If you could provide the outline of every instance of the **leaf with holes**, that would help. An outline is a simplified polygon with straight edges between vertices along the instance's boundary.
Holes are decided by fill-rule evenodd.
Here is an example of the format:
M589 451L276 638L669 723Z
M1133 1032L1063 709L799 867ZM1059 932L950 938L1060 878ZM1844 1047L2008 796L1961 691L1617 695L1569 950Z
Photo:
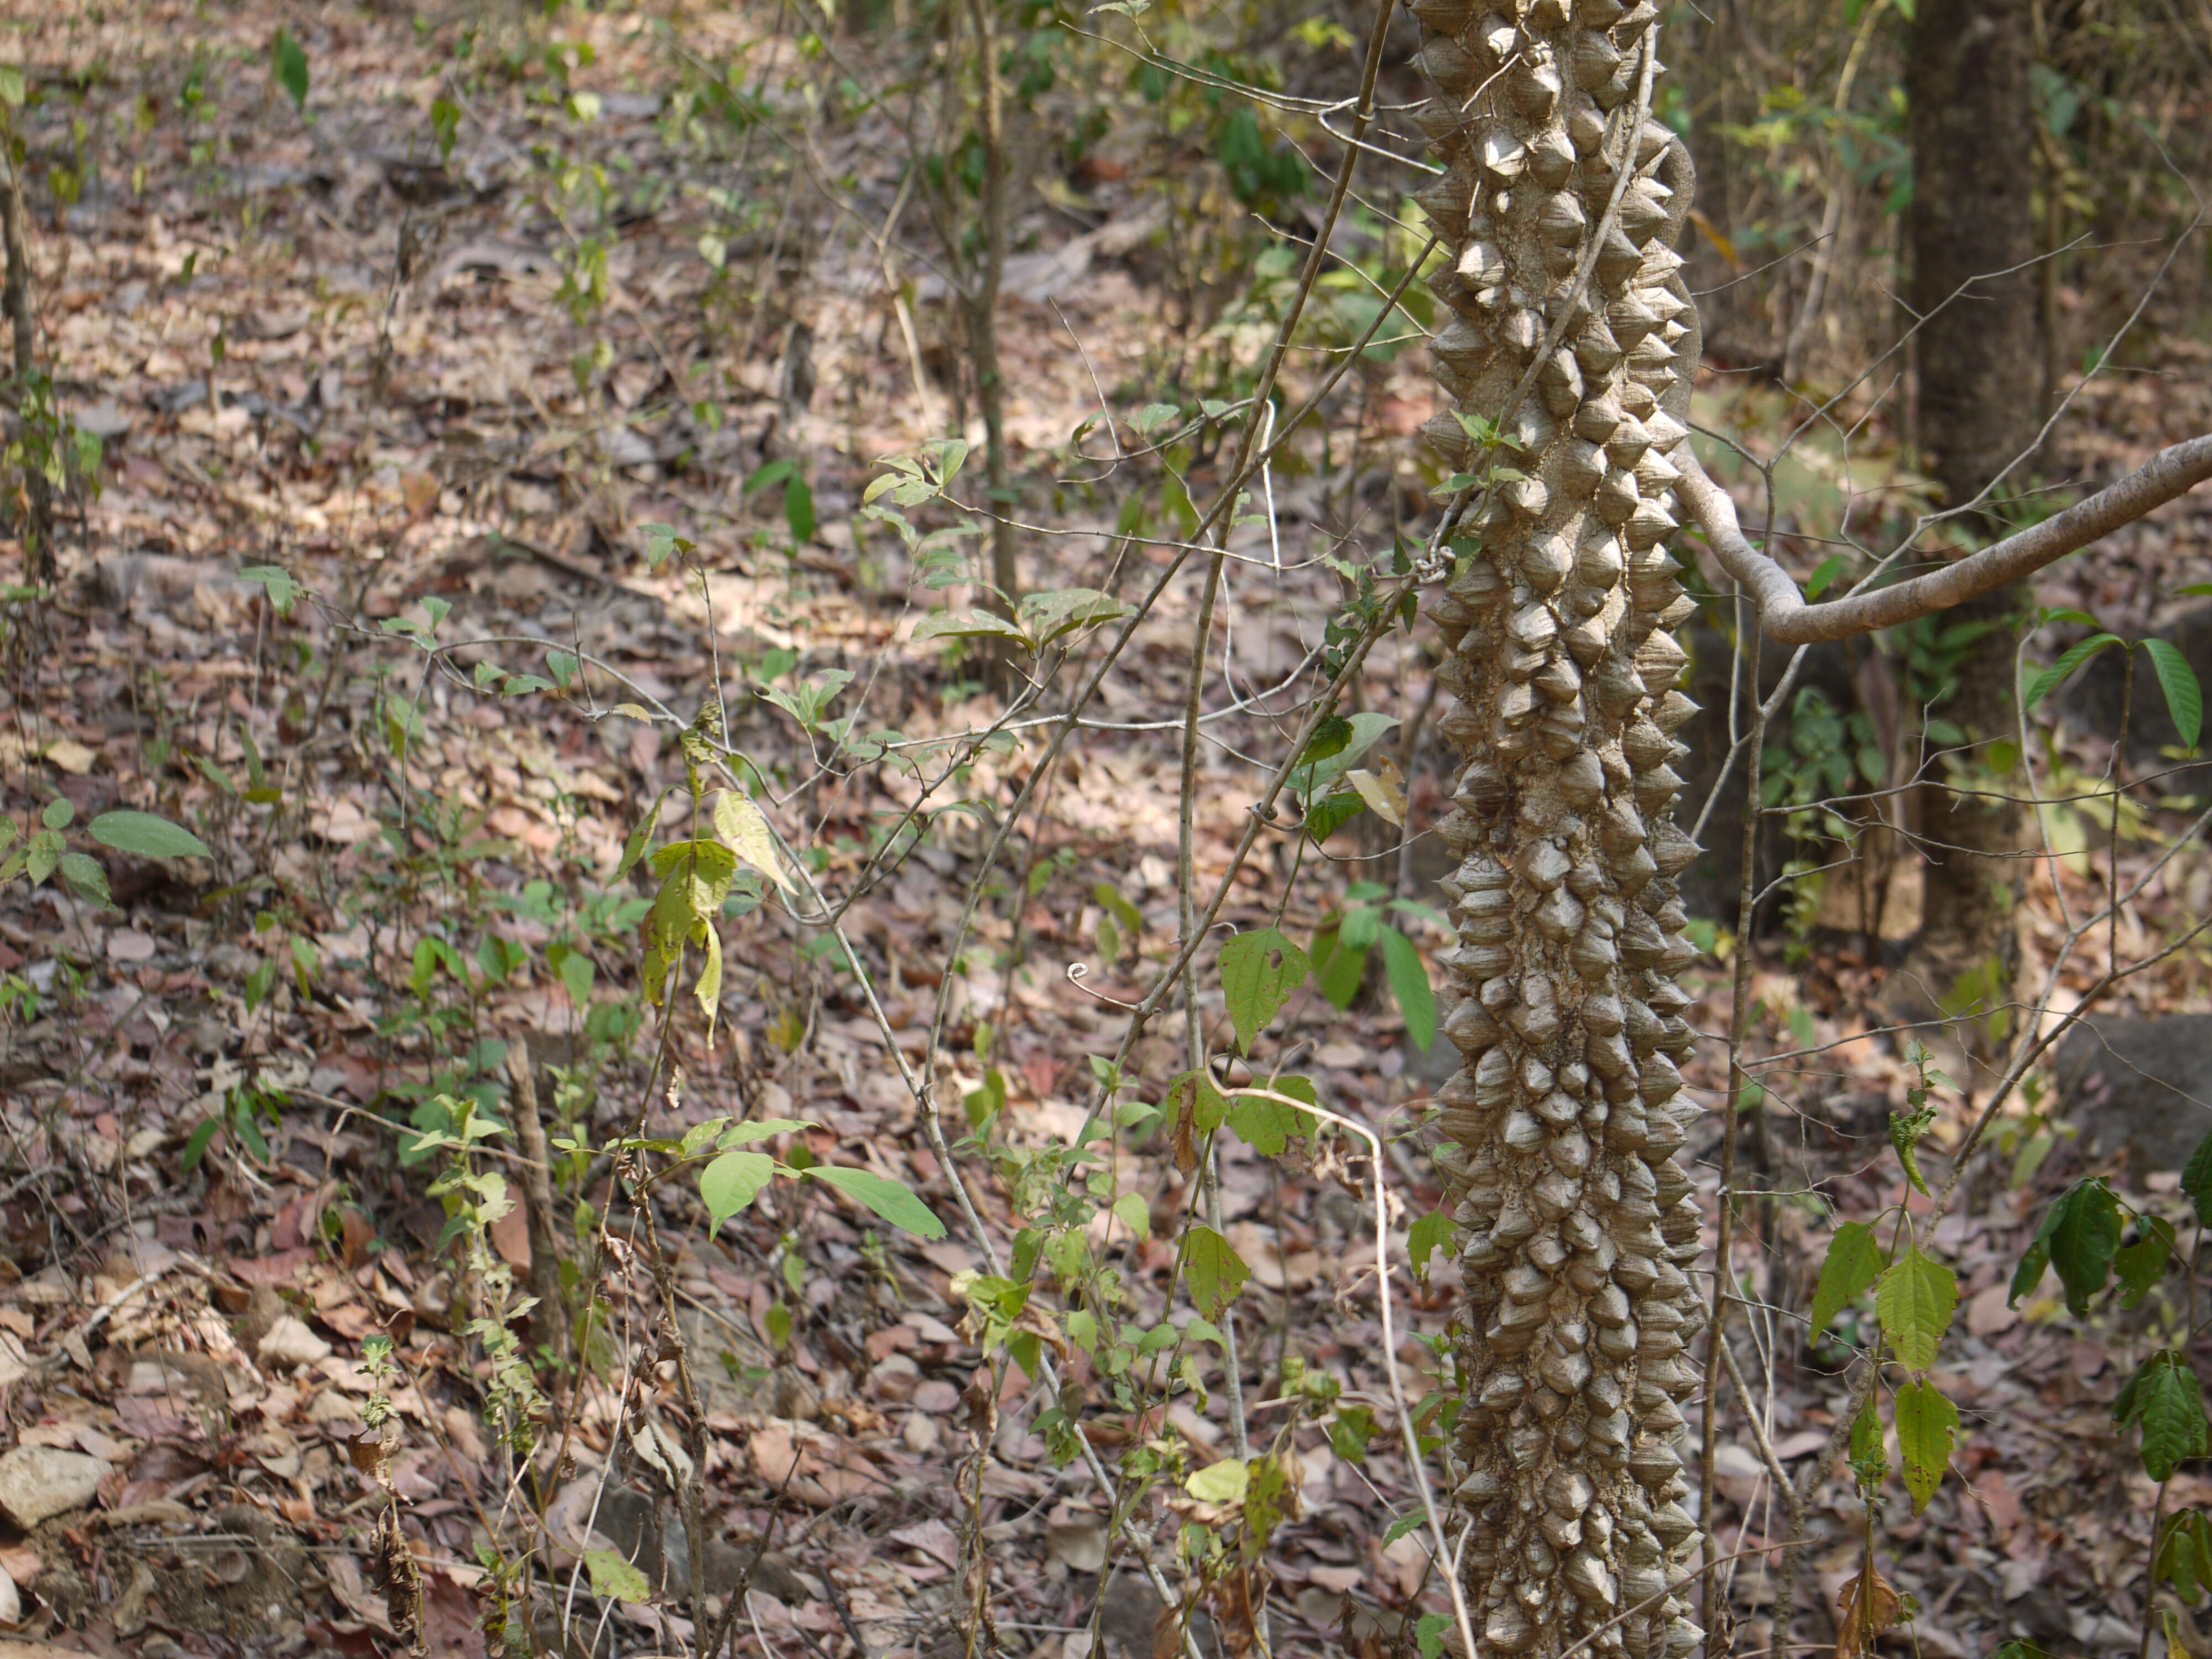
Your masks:
M1255 1037L1273 1020L1308 975L1310 963L1305 952L1277 930L1271 928L1239 934L1222 947L1218 964L1229 1012L1236 1028L1240 1051L1249 1054Z
M2172 1224L2162 1217L2150 1216L2141 1218L2137 1241L2118 1250L2113 1258L2113 1272L2121 1287L2120 1304L2124 1310L2134 1311L2163 1278L2176 1250L2176 1232Z
M1407 1249L1411 1264L1417 1275L1426 1279L1430 1258L1440 1250L1448 1252L1454 1225L1451 1216L1444 1210L1432 1212L1414 1223L1407 1233Z

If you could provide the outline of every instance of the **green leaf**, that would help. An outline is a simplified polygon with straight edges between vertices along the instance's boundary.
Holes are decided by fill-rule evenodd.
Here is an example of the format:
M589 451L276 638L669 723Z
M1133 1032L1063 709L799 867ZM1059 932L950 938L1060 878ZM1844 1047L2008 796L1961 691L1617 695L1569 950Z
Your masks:
M1385 927L1382 931L1381 942L1386 973L1407 1024L1407 1036L1417 1048L1425 1052L1433 1045L1437 1028L1437 1004L1425 967L1413 943L1396 928Z
M1421 1615L1416 1626L1416 1643L1422 1659L1438 1659L1443 1651L1444 1637L1454 1623L1452 1616L1437 1612Z
M441 97L434 100L429 111L434 139L441 164L448 163L456 143L461 112L459 106L450 99Z
M653 1590L643 1572L621 1555L611 1550L586 1551L583 1558L591 1578L593 1595L605 1600L616 1600L632 1604L648 1602Z
M1146 405L1133 416L1131 424L1139 434L1146 437L1179 421L1181 414L1179 407L1174 404L1155 403Z
M201 1121L186 1141L181 1161L182 1172L187 1176L191 1175L203 1158L214 1136L221 1127L221 1121L216 1118L210 1118Z
M1804 590L1807 600L1817 600L1820 595L1846 569L1847 562L1843 556L1838 555L1826 560L1808 577Z
M2115 1274L2121 1286L2121 1307L2131 1311L2139 1307L2152 1289L2161 1280L2174 1254L2177 1236L2172 1224L2160 1217L2147 1216L2140 1223L2141 1236L2136 1242L2118 1250L2113 1259Z
M987 611L971 611L963 612L939 612L920 619L911 637L917 641L942 637L994 637L1008 639L1029 647L1029 637L1011 621Z
M1407 1247L1411 1264L1416 1274L1426 1279L1428 1260L1437 1251L1449 1249L1454 1224L1452 1217L1445 1211L1437 1210L1416 1221L1408 1231Z
M264 585L270 603L281 617L289 617L298 600L307 591L288 570L280 566L255 566L241 568L238 574L239 580Z
M1882 1274L1876 1297L1880 1323L1899 1361L1910 1370L1924 1371L1933 1364L1941 1341L1952 1322L1957 1303L1957 1280L1953 1270L1912 1246Z
M2196 748L2203 725L2203 696L2195 672L2178 647L2166 640L2153 638L2142 641L2142 649L2149 656L2165 696L2171 717L2186 747Z
M1869 1395L1853 1423L1846 1457L1862 1493L1869 1495L1878 1490L1889 1474L1881 1425L1875 1400Z
M1352 721L1342 714L1330 714L1320 724L1299 760L1300 767L1310 767L1340 752L1353 736L1354 730Z
M76 809L73 801L63 795L50 801L41 813L41 822L47 830L64 830L74 821Z
M1250 1270L1223 1235L1206 1226L1193 1226L1186 1238L1184 1259L1185 1275L1194 1302L1200 1312L1210 1320L1218 1320L1250 1277Z
M1308 1134L1313 1124L1299 1109L1281 1100L1250 1095L1234 1096L1229 1112L1228 1127L1243 1142L1267 1157L1280 1157L1286 1149L1290 1136ZM1273 1082L1274 1091L1318 1103L1317 1093L1304 1078L1279 1078Z
M2199 1143L2185 1166L2180 1190L2190 1198L2201 1224L2212 1225L2212 1133L2208 1133Z
M1395 1518L1386 1532L1383 1540L1384 1547L1415 1532L1425 1524L1425 1512L1419 1508Z
M1024 597L1019 607L1019 620L1027 637L1040 649L1063 635L1085 626L1115 620L1129 614L1133 608L1099 591L1079 588L1036 593Z
M1923 1512L1936 1494L1950 1460L1960 1420L1955 1406L1925 1379L1907 1383L1896 1393L1894 1407L1904 1481L1913 1499L1916 1514Z
M1316 932L1310 952L1310 965L1318 991L1339 1009L1349 1009L1363 983L1368 949L1346 940L1340 927L1327 927ZM1372 916L1373 911L1356 908L1352 914Z
M93 820L88 829L93 839L112 849L144 857L162 858L196 857L212 858L212 852L196 835L154 814L120 809L107 812Z
M1917 1163L1917 1145L1934 1122L1937 1113L1931 1108L1924 1108L1911 1114L1891 1113L1889 1120L1889 1135L1892 1144L1913 1188L1925 1196L1931 1195Z
M2212 1584L2212 1516L2199 1508L2168 1516L2161 1531L2152 1571L2153 1583L2171 1584L2185 1602L2195 1603ZM2033 1659L2045 1659L2039 1652Z
M1202 1502L1218 1504L1242 1503L1249 1489L1251 1470L1249 1463L1235 1458L1226 1458L1210 1465L1190 1476L1185 1483L1185 1491L1192 1497Z
M2208 1427L2201 1383L2181 1354L2163 1348L2146 1358L2116 1400L2111 1414L2117 1427L2142 1426L2142 1458L2145 1473L2160 1483L2170 1480L2180 1463L2212 1454L2212 1430Z
M1307 977L1310 963L1306 953L1276 929L1270 928L1239 934L1222 947L1218 965L1229 1012L1235 1025L1241 1052L1249 1054L1253 1040L1274 1018L1292 993Z
M766 1119L744 1121L732 1125L720 1133L716 1144L719 1149L726 1150L752 1144L782 1134L799 1132L814 1126L811 1121L786 1119Z
M105 872L96 861L86 854L72 852L64 854L58 860L58 866L61 877L78 896L103 908L110 907L112 901Z
M817 526L814 500L811 486L802 474L795 471L786 482L784 497L786 520L795 546L804 546L814 539Z
M21 66L13 64L0 64L0 103L13 108L21 108L26 98L26 87Z
M42 829L31 835L26 850L26 870L33 885L43 884L53 872L65 851L66 844L60 832L49 829Z
M806 1171L807 1176L848 1194L905 1232L933 1241L946 1237L945 1226L918 1196L901 1183L857 1168L817 1165Z
M293 101L296 110L303 111L310 84L309 64L305 52L288 30L280 28L272 47L272 76L277 84Z
M701 1196L711 1216L710 1235L726 1220L748 1207L774 1176L777 1163L765 1153L732 1151L722 1153L702 1170L699 1179Z
M2069 1310L2077 1318L2086 1316L2090 1298L2104 1288L2117 1250L2122 1226L2118 1198L2101 1178L2079 1183L2055 1203L2048 1227L2050 1261L2064 1286Z
M1213 1133L1228 1120L1231 1111L1231 1103L1223 1094L1209 1073L1203 1070L1194 1070L1180 1074L1170 1084L1162 1103L1174 1118L1188 1112L1194 1133L1200 1138Z
M1810 1339L1817 1342L1838 1313L1876 1282L1884 1260L1874 1228L1864 1223L1847 1222L1838 1227L1825 1257L1813 1304Z
M1151 1213L1149 1202L1141 1193L1132 1192L1117 1198L1110 1207L1112 1215L1121 1222L1137 1239L1143 1240L1151 1237Z
M2102 632L2070 647L2054 663L2041 672L2030 684L2025 699L2025 708L2031 709L2054 690L2087 660L2109 646L2124 644L2117 635Z

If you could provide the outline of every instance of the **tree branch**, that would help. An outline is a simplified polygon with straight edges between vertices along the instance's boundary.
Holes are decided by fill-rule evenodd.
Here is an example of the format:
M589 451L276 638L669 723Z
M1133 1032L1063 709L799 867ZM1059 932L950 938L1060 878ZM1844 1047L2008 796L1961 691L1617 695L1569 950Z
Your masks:
M1672 457L1683 470L1676 491L1704 528L1723 568L1749 591L1758 605L1765 634L1778 643L1794 645L1850 637L1929 616L1994 591L2111 533L2212 477L2212 434L2169 447L2136 472L2042 523L1931 574L1828 603L1808 604L1787 571L1744 538L1732 500L1705 473L1686 444Z

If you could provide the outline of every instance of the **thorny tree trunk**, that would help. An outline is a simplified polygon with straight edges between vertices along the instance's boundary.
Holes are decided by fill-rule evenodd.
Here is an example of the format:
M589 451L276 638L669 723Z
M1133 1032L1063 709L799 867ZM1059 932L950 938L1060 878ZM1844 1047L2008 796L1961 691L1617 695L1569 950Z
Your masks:
M1918 335L1920 431L1934 472L1953 506L1972 501L2035 440L2039 399L2033 202L2033 29L2028 0L1924 0L1917 10L1907 76L1915 180L1910 220L1915 310L1929 319ZM1930 858L1923 927L1908 976L1915 1017L1929 1016L1929 997L1949 998L1966 975L1981 974L1980 1003L1994 1006L2011 979L2014 902L2009 855L2023 845L2020 809L1996 797L2002 786L1968 798L1936 787L1924 791L1921 813ZM2023 602L2017 585L1956 609L1942 624L1992 623L1957 665L1958 695L1940 713L1964 730L1982 760L1990 743L2014 735L2013 632L2002 624Z
M1673 820L1679 728L1696 707L1675 688L1687 659L1669 631L1690 615L1668 549L1680 517L1668 453L1682 442L1700 335L1674 251L1694 182L1686 150L1638 100L1656 7L1597 0L1527 0L1516 22L1465 0L1418 0L1426 70L1442 94L1425 120L1448 172L1421 199L1456 254L1439 292L1455 314L1433 342L1439 380L1463 412L1504 422L1522 447L1497 457L1526 473L1469 515L1480 545L1435 609L1453 653L1441 672L1460 702L1439 728L1467 759L1442 835L1461 864L1447 881L1462 944L1445 958L1459 997L1446 1025L1466 1064L1440 1091L1440 1147L1468 1299L1455 1333L1468 1394L1451 1472L1466 1521L1465 1590L1486 1651L1550 1656L1587 1638L1596 1653L1686 1659L1704 1636L1674 1595L1698 1545L1676 1447L1697 1378L1684 1353L1704 1315L1686 1271L1698 1255L1698 1212L1676 1154L1694 1112L1674 1065L1692 1042L1675 975L1695 960L1674 879L1697 850ZM1449 413L1429 433L1455 465L1483 465Z

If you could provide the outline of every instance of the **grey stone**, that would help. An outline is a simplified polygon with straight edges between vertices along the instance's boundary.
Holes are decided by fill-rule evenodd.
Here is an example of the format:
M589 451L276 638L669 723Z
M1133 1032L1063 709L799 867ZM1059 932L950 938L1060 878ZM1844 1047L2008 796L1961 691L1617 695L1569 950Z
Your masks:
M0 1510L13 1524L27 1531L49 1517L89 1504L110 1467L105 1461L82 1453L42 1446L20 1446L0 1456Z
M2124 1153L2130 1177L2138 1183L2155 1170L2179 1171L2212 1127L2212 1015L2177 1015L2154 1018L2092 1018L2067 1036L2059 1047L2056 1079L2062 1115L2081 1131L2085 1152L2098 1160Z

